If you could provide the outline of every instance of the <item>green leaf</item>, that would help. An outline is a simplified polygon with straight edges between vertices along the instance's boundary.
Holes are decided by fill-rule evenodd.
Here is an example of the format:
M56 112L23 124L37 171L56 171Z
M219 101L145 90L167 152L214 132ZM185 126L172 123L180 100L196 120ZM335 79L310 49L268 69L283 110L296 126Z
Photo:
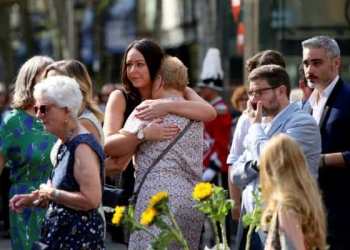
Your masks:
M166 232L168 233L162 232L155 241L151 243L151 245L153 248L154 249L161 250L166 249L168 245L169 245L171 241L175 240L175 238L172 233Z

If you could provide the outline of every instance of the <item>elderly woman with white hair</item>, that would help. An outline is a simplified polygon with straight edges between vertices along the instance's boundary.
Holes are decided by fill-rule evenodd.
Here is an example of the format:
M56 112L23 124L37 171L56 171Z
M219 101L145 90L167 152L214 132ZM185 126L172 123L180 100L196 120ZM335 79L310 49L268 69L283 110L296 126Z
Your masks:
M100 143L79 122L77 115L82 102L82 96L79 86L75 80L66 76L54 76L46 79L35 86L34 95L36 102L35 109L36 115L41 121L46 131L50 132L60 139L60 146L56 156L57 160L47 184L41 184L39 189L30 194L16 195L10 200L10 208L18 212L23 207L32 206L47 207L47 213L41 229L40 242L48 245L49 249L105 249L104 240L105 223L99 208L102 200L102 191L104 180L104 154Z

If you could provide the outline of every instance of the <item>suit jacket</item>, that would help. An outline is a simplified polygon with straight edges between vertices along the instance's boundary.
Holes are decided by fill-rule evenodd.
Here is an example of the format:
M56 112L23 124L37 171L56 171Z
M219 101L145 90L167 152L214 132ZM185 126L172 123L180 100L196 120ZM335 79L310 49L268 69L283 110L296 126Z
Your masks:
M350 234L350 218L349 214L350 208L350 192L349 188L350 182L350 86L339 79L331 93L325 105L319 124L322 140L322 153L329 153L342 152L347 167L331 168L320 168L319 175L319 183L323 196L325 204L327 210L328 228L329 233L339 236L343 236L348 239ZM349 249L350 243L348 240L346 249Z
M291 103L276 117L267 133L266 134L261 124L253 124L250 128L248 134L245 139L245 144L246 150L232 166L230 173L230 176L233 182L243 190L242 197L242 208L241 217L247 213L251 212L254 206L254 202L252 192L258 193L259 177L259 173L252 168L252 164L255 160L259 166L260 158L260 152L267 141L274 135L280 133L285 133L297 141L306 157L309 169L312 175L317 179L321 149L321 136L316 122L313 117L306 112L301 110L297 103ZM243 226L240 218L240 222L238 227L236 249L240 249L240 245L243 235ZM263 244L265 243L265 236L260 230L259 234Z

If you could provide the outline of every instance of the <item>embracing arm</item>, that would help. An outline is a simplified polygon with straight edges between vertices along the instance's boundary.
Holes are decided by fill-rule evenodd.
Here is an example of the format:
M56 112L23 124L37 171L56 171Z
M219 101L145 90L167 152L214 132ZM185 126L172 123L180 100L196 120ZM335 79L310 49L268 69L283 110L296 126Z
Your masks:
M134 152L139 143L139 141L135 134L123 134L119 133L123 123L124 117L124 113L126 109L126 102L125 98L123 94L120 90L114 90L111 94L108 100L105 111L105 118L103 128L105 139L104 150L107 155L114 157L122 156L130 152Z
M186 89L185 96L186 101L160 100L148 100L144 102L144 104L136 108L139 112L138 111L137 117L144 120L148 120L163 116L169 113L177 114L177 115L189 118L190 119L198 121L210 121L216 118L216 110L209 103L204 100L192 89L187 87Z
M105 172L106 176L113 176L117 173L119 173L125 170L133 156L134 152L131 152L119 157L108 157L105 161Z
M143 142L138 139L135 133L130 133L126 132L120 133L122 126L124 118L124 114L126 107L126 102L124 96L122 92L117 90L111 94L106 107L105 114L105 120L103 128L105 136L104 150L106 154L112 157L116 157L123 156L126 154L134 153L139 145ZM173 138L178 132L178 126L171 124L162 124L163 120L164 119L160 118L153 121L144 128L145 140L164 140ZM133 112L130 116L134 116Z

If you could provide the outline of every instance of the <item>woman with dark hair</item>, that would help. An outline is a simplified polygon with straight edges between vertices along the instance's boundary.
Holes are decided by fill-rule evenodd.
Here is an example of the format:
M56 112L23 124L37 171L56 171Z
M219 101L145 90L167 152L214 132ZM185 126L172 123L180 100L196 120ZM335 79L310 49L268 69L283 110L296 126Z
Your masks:
M145 100L152 99L151 90L152 84L160 67L161 63L165 56L163 49L154 41L147 39L142 39L135 41L129 45L125 52L122 64L122 80L123 88L112 92L107 103L105 113L105 119L103 128L105 137L105 142L104 149L107 155L111 157L106 162L106 170L108 176L109 171L113 172L118 167L128 164L130 157L139 145L146 140L150 141L171 139L177 134L179 130L177 126L169 124L162 124L162 116L169 113L174 113L195 120L211 120L215 118L216 112L214 108L200 97L197 94L193 89L187 87L185 93L185 101L159 100L149 100L144 105L139 108L138 118L146 120L155 118L159 118L152 122L145 128L139 131L135 134L123 134L119 132L128 117L135 107ZM123 178L122 182L126 191L131 195L134 188L134 171L133 167L130 163L123 173Z

